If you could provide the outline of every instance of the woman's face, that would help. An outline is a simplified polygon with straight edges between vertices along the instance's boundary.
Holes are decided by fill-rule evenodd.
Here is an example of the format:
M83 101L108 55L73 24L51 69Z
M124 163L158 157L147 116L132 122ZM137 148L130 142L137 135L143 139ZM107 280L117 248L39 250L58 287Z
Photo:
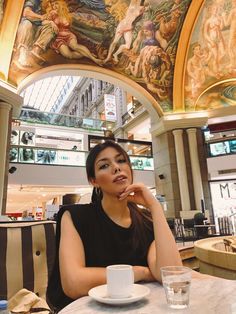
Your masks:
M25 159L29 159L32 158L32 154L33 155L31 150L29 149L25 149L24 155Z
M100 152L95 161L95 179L92 179L91 182L95 187L99 187L102 191L104 195L109 194L115 196L119 196L125 189L128 186L132 183L132 172L129 163L122 154L112 147L109 147Z

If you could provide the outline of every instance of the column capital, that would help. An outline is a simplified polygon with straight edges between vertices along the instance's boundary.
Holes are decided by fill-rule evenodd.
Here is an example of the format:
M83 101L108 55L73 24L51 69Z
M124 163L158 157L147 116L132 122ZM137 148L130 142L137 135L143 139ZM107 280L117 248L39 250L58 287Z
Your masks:
M190 128L186 129L186 130L188 134L192 133L196 134L197 130L197 128Z
M0 84L0 101L7 103L13 108L13 112L12 116L14 117L18 117L20 115L21 107L23 103L23 99L19 94L18 96L16 89L15 91L12 87L8 87L8 85L6 84Z
M181 135L183 134L183 129L174 129L176 130L172 130L172 132L174 136Z
M12 110L12 105L11 105L8 103L0 100L0 110L3 109L7 109L10 113L11 108Z
M192 112L190 113L177 113L167 114L160 118L152 121L152 124L151 133L155 136L159 135L168 131L171 131L178 128L182 129L193 128L199 128L207 124L208 118L208 113L206 112Z

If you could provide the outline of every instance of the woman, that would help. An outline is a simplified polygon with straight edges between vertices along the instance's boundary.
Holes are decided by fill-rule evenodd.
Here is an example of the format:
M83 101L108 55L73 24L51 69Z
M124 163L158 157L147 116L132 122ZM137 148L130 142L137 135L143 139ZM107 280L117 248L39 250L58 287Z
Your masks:
M53 49L58 53L67 58L72 59L79 59L83 57L86 57L101 66L102 61L94 56L89 50L86 46L79 44L78 43L76 35L70 31L71 16L69 10L65 1L56 1L51 4L52 9L47 15L49 20L53 21L58 28L58 32L54 41L52 42L51 47Z
M161 280L160 267L164 265L182 265L181 259L172 234L168 226L161 206L149 190L141 183L133 183L133 175L129 158L126 152L114 141L109 140L97 145L91 150L86 163L87 178L96 191L93 195L91 204L77 205L69 205L61 209L58 215L57 226L57 247L56 260L48 288L47 295L50 305L59 309L65 306L73 300L86 295L91 288L106 283L106 266L113 264L133 264L135 282ZM149 209L139 209L137 204Z
M21 144L28 145L34 145L34 133L32 132L24 132L21 138Z

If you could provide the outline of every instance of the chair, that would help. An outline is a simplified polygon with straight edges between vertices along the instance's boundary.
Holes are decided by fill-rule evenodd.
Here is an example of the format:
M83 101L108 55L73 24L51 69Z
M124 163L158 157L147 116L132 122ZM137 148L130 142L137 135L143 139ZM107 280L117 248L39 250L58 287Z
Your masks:
M233 231L233 228L231 219L229 217L225 216L226 217L218 217L218 219L219 231L220 235L232 235Z
M223 238L223 242L225 247L225 251L228 252L232 252L233 251L231 246L233 242L233 240L231 239Z
M53 221L23 221L21 222L18 221L14 222L0 223L0 273L1 277L0 284L0 299L9 299L18 291L23 288L25 288L35 293L40 297L45 298L48 279L53 266L55 253L55 229L56 223Z

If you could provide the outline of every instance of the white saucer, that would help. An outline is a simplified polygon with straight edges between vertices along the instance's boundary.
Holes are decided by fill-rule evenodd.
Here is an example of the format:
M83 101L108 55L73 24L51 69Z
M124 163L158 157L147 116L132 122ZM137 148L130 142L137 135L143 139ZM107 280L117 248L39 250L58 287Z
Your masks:
M137 284L134 284L133 292L131 296L126 298L121 298L117 299L111 298L107 295L107 285L101 285L96 287L89 290L88 295L95 300L103 303L116 305L123 304L127 304L138 301L139 300L145 297L150 293L150 289L146 286Z

